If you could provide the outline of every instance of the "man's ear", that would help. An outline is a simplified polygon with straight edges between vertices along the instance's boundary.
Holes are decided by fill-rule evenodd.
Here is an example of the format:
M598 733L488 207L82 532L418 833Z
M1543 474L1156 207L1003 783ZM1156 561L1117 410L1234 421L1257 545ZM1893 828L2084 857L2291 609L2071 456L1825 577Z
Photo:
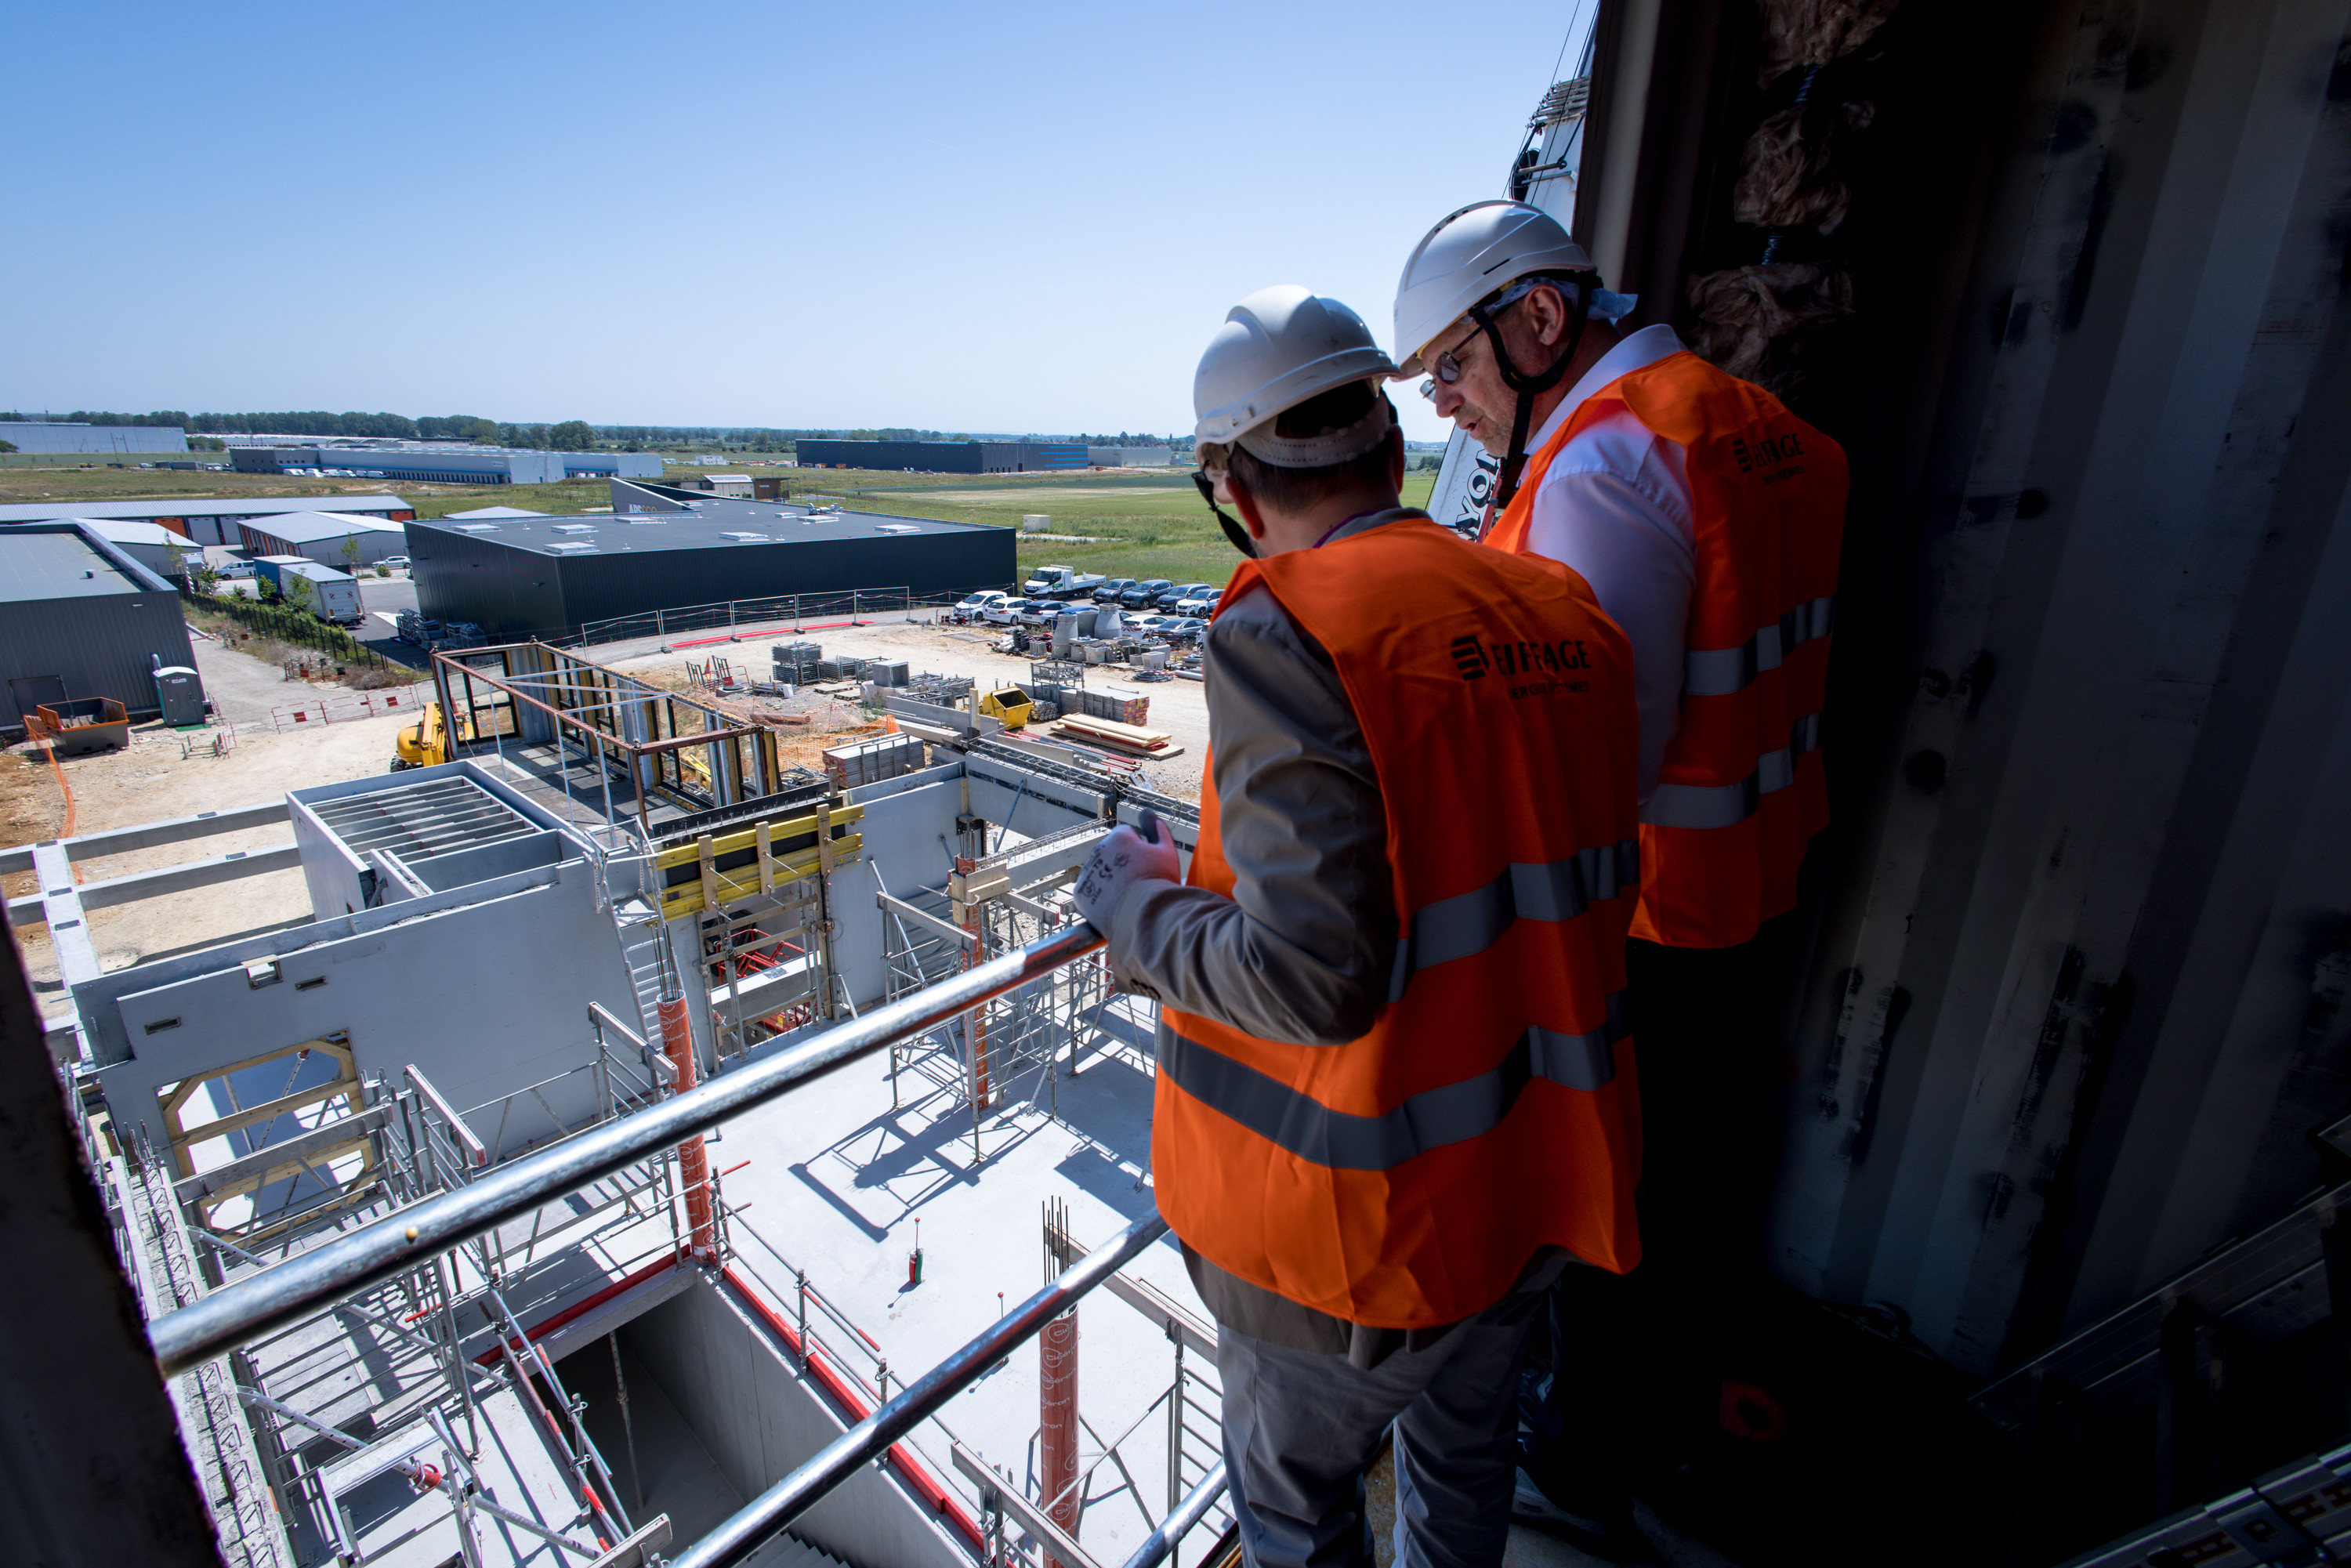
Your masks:
M1407 459L1404 435L1399 425L1392 424L1387 434L1388 452L1389 488L1400 493L1406 470Z
M1261 542L1267 538L1267 527L1255 497L1237 472L1228 469L1226 486L1252 538Z
M1548 348L1562 342L1568 324L1568 309L1572 308L1566 291L1557 287L1533 288L1525 302L1526 321L1540 343Z

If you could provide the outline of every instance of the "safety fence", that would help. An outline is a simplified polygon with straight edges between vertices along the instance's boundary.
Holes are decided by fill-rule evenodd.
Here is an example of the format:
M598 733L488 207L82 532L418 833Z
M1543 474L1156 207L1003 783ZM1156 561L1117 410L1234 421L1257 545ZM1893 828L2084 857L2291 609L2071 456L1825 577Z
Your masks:
M459 1255L563 1193L578 1191L646 1159L665 1159L677 1145L848 1061L871 1056L1093 955L1103 940L1091 925L1074 925L740 1069L637 1107L514 1160L497 1164L469 1155L466 1178L171 1311L149 1324L150 1342L166 1375L179 1375L385 1282ZM671 1561L675 1568L715 1568L743 1562L849 1476L890 1455L904 1437L1086 1296L1166 1233L1165 1220L1153 1212L1076 1260L1061 1257L1060 1276L941 1362L908 1379L875 1367L873 1393L888 1396L822 1449ZM1127 1568L1147 1568L1166 1559L1183 1535L1210 1515L1226 1488L1221 1463L1195 1477L1205 1445L1169 1464L1170 1510L1127 1561ZM998 1550L1014 1529L1050 1542L1046 1555L1083 1566L1091 1558L1058 1535L1051 1515L990 1479L987 1536ZM802 1274L776 1256L776 1267L793 1275L789 1295L762 1281L776 1322L799 1325ZM1192 1406L1205 1414L1214 1404L1186 1397L1196 1375L1186 1369L1164 1406L1179 1430ZM842 1320L843 1337L865 1337Z
M236 595L213 595L183 591L183 599L191 606L225 618L249 629L248 634L235 641L246 641L255 634L283 643L318 649L345 665L381 669L394 667L340 626L320 621L305 611L275 602L261 601Z
M298 703L272 707L269 716L276 733L340 722L349 722L392 714L403 715L421 708L431 701L431 683L418 682L408 686L319 696Z
M664 609L584 623L574 637L558 640L584 646L650 637L674 638L698 632L715 632L714 642L739 631L793 632L865 624L875 619L901 617L919 609L948 607L973 592L1001 586L992 585L917 594L904 587L771 596Z

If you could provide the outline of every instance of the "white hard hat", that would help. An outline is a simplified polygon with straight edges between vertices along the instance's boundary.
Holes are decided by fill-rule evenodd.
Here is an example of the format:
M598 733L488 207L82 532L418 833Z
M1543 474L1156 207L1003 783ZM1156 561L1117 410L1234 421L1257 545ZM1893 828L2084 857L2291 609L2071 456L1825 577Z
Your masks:
M1395 306L1395 350L1403 376L1420 372L1419 351L1469 308L1517 279L1534 273L1593 272L1592 259L1552 215L1527 203L1495 199L1461 207L1437 224L1416 247L1402 272Z
M1391 377L1396 370L1362 319L1346 305L1293 284L1262 288L1232 308L1201 358L1195 377L1196 438L1201 443L1231 444L1244 432L1270 422L1281 412L1349 382Z

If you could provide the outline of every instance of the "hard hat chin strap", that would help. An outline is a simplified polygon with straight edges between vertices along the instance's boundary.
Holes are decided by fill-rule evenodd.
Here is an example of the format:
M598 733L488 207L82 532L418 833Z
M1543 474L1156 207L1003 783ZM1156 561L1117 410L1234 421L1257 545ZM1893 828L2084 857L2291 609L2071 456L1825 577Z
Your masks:
M1468 315L1487 335L1499 375L1515 395L1511 435L1488 515L1488 528L1515 496L1527 459L1526 446L1535 396L1552 389L1564 377L1578 350L1587 319L1584 294L1589 285L1580 279L1573 285L1561 285L1562 292L1569 295L1570 329L1562 351L1546 370L1533 374L1523 373L1514 365L1498 325L1497 313L1483 304L1472 307Z
M1193 478L1204 500L1217 517L1225 534L1234 546L1246 557L1257 559L1259 552L1245 526L1224 510L1215 500L1213 482L1204 470L1195 470Z

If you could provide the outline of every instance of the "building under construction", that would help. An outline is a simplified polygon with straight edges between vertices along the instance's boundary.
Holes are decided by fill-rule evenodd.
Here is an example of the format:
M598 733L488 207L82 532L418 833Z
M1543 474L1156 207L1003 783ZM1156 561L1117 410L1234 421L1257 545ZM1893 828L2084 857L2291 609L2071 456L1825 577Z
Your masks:
M1782 969L1775 1163L1721 1196L1752 1219L1772 1280L1740 1299L1719 1430L1668 1500L1737 1563L2241 1568L2351 1562L2351 4L2153 0L1602 0L1580 73L1542 98L1509 183L1568 217L1609 284L1844 444L1853 474L1824 736L1834 821L1813 843ZM37 883L8 914L50 933L70 1005L44 1032L6 987L0 1167L20 1289L0 1294L0 1530L40 1563L1060 1564L1200 1563L1225 1525L1213 1340L1151 1198L1149 1006L1112 993L1063 890L1095 837L1150 805L1191 845L1193 813L1110 774L949 716L830 775L793 769L764 728L534 643L436 657L444 711L470 716L453 762L0 855ZM146 897L230 897L243 874L299 864L313 920L103 972L87 914ZM188 859L140 875L78 883L76 860L178 841ZM1476 511L1487 472L1457 450L1439 509ZM276 850L208 856L210 835L282 821ZM1479 193L1422 191L1410 229Z

